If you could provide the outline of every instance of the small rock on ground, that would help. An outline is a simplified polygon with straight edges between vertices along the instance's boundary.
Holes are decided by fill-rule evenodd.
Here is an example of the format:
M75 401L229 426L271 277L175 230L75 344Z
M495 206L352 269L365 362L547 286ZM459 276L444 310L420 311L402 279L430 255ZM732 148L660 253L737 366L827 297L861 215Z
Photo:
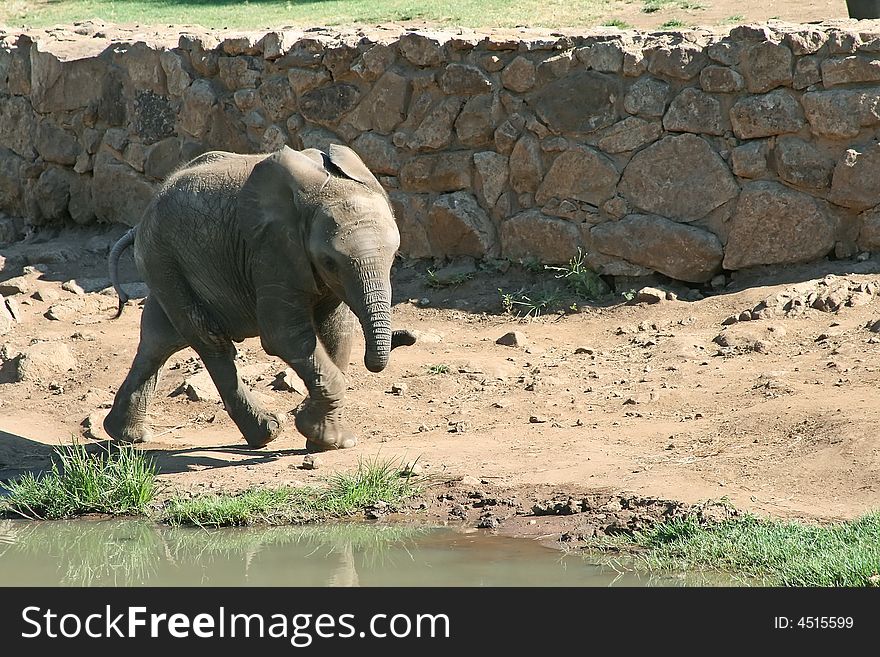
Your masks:
M87 416L82 423L84 429L83 433L87 438L98 441L105 441L110 440L110 437L103 428L103 421L106 415L107 411L94 411Z
M528 341L526 337L522 332L516 331L506 333L494 341L499 345L515 347L522 347L527 345Z
M313 454L308 454L303 457L303 461L301 467L302 469L311 470L317 469L321 467L323 463L322 459L318 456Z
M81 295L86 294L84 290L75 280L71 279L72 280L65 281L61 286L63 290L68 291L72 293L77 295Z
M635 301L643 303L648 303L652 304L667 300L667 293L663 290L656 288L648 287L644 287L637 291Z

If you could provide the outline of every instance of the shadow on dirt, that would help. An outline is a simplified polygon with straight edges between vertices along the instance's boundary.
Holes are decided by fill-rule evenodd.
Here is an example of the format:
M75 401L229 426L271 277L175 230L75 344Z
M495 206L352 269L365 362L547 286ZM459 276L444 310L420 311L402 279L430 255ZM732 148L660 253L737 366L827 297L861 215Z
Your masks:
M156 467L157 473L161 475L209 469L232 467L239 468L244 466L270 463L284 457L295 456L303 456L308 453L305 448L299 449L289 449L268 451L251 449L229 445L225 446L191 447L176 449L143 449L145 456L153 461ZM206 451L226 455L222 458L215 458L205 455ZM229 459L228 455L240 456L244 458Z
M174 474L189 471L264 464L286 457L307 455L307 449L256 450L236 445L219 445L221 446L190 447L174 449L150 448L143 449L143 453L155 466L158 474ZM36 441L11 432L0 430L0 484L16 479L27 473L35 475L50 471L54 462L58 462L56 450L61 444L57 446ZM109 449L111 454L119 449L119 445L113 442L84 440L79 443L91 455L106 454ZM205 453L222 453L223 457L213 458ZM5 491L0 485L0 496Z
M0 429L0 484L19 477L28 472L36 474L51 468L54 447ZM0 496L5 489L0 486Z

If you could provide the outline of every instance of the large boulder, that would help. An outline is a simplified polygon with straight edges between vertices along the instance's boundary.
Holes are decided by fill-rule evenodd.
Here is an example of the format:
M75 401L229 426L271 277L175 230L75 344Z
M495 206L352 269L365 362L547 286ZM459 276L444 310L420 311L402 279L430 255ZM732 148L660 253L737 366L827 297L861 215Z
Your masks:
M341 83L336 83L317 88L303 94L299 101L300 111L305 118L316 123L327 125L333 124L357 106L361 96L359 89L351 84Z
M509 174L508 157L490 150L475 153L473 157L475 170L475 184L476 190L483 203L484 207L493 208L504 190Z
M472 156L470 151L455 151L442 153L421 155L410 158L400 168L399 178L402 189L413 192L450 192L467 189L471 187Z
M510 155L509 161L510 181L512 187L517 193L535 192L541 183L543 176L543 160L539 142L535 137L526 132L516 143Z
M688 132L700 134L722 135L728 127L727 118L722 115L720 101L716 97L694 88L685 88L672 101L663 119L663 127L669 132Z
M657 121L650 121L635 116L631 116L613 125L606 131L598 142L599 148L607 153L621 153L636 150L659 139L663 131L662 125Z
M650 214L657 214L674 220L689 222L699 219L736 196L739 188L725 163L703 138L688 133L676 136L668 136L637 153L625 169L618 188L619 193L626 199L630 206Z
M131 226L139 222L143 213L153 196L154 187L128 165L119 161L105 150L96 154L92 186L92 193L95 215L102 221L122 223Z
M616 76L590 71L586 71L569 75L548 84L530 95L527 102L546 126L555 134L571 134L590 133L613 124L618 120L617 105L621 96L621 82Z
M832 179L831 191L828 198L835 204L858 210L865 210L880 203L880 177L877 172L880 168L880 144L875 142L867 145L853 147L847 150L835 166Z
M482 94L469 99L462 109L455 121L455 131L459 141L466 146L483 146L489 144L493 138L494 132L503 116L503 108L497 94Z
M537 258L540 262L550 264L563 264L576 256L580 240L580 233L576 225L564 219L547 216L537 210L527 210L503 221L500 228L501 244L501 255L507 258Z
M426 195L395 192L391 192L389 196L400 235L400 253L411 258L424 258L432 255L431 248L424 223L426 219L428 202Z
M763 95L746 96L737 101L730 111L730 118L734 134L741 139L747 139L796 132L805 125L803 111L797 98L789 91L780 89Z
M579 145L560 154L555 160L537 190L535 197L536 203L543 204L553 198L579 200L598 206L613 197L620 175L614 164L608 157L589 147Z
M606 222L593 227L590 234L593 248L604 254L616 256L625 260L657 271L677 280L699 283L710 280L720 269L723 256L722 244L716 235L697 227L681 224L658 216L634 214L615 222Z
M741 193L734 213L730 221L731 226L725 250L723 268L734 270L757 265L786 264L811 261L825 256L835 245L835 225L819 201L812 196L771 181L758 181L745 184Z
M741 59L740 68L745 79L747 90L752 93L763 93L780 86L790 85L792 78L792 73L794 58L790 49L784 45L768 41L764 41L753 45L746 50Z
M68 371L76 369L77 363L76 359L66 343L55 341L47 341L36 343L24 348L14 360L13 377L14 381L47 381L53 378L65 375Z
M397 150L388 138L372 132L364 132L352 142L352 148L361 158L373 174L397 175L400 167L399 156Z
M794 185L814 189L823 189L829 186L834 165L834 161L825 155L810 143L793 136L784 136L777 139L773 154L777 173L781 179Z
M451 256L464 255L479 258L489 255L498 255L498 250L495 226L484 210L479 205L472 195L466 192L456 192L439 196L428 211L426 231L433 253Z
M33 159L35 155L34 147L36 124L36 119L34 111L28 99L24 97L12 97L0 95L0 145L27 159Z
M360 131L373 130L383 134L390 134L404 119L406 115L406 105L410 83L409 79L390 69L384 73L375 83L348 119Z

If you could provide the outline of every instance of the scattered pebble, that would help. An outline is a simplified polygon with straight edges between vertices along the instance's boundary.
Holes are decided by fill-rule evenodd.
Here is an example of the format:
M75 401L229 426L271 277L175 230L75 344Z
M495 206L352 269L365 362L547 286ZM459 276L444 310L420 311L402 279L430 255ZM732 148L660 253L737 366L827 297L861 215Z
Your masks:
M391 394L398 396L402 396L406 393L408 389L408 385L404 382L396 382L391 385L390 390Z
M666 291L651 287L643 287L636 293L635 301L641 303L647 303L652 304L667 300L667 295Z
M71 279L72 280L65 281L61 286L63 290L68 291L74 294L79 295L84 295L85 291L75 280Z
M46 302L58 300L60 297L59 293L55 290L51 288L40 288L31 295L32 298L37 300Z
M313 454L308 454L303 457L301 468L307 470L312 470L320 468L323 464L323 460L317 455Z
M508 332L494 341L499 345L515 347L524 347L527 343L527 338L522 332L516 331Z

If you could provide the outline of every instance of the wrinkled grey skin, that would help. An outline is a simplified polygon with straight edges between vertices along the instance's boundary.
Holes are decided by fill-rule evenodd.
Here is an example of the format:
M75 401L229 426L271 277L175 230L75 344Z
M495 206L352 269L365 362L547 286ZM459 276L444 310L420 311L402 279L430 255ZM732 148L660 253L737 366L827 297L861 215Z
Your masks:
M236 374L234 342L259 335L264 350L291 365L310 392L296 413L296 426L310 451L354 447L357 439L343 423L341 413L356 317L364 332L366 347L364 361L370 371L379 372L387 365L391 348L416 341L410 332L390 330L391 265L399 244L399 234L386 193L356 154L346 147L333 145L328 155L314 149L295 151L286 147L274 154L244 155L220 152L204 153L171 176L151 203L138 226L120 239L110 255L110 273L120 297L120 313L126 297L118 285L115 268L120 254L133 240L135 261L150 290L142 315L140 341L135 359L103 425L110 436L120 441L139 442L149 438L145 422L147 407L156 387L160 368L171 355L189 345L200 355L229 413L250 447L263 447L279 434L282 418L262 410Z

